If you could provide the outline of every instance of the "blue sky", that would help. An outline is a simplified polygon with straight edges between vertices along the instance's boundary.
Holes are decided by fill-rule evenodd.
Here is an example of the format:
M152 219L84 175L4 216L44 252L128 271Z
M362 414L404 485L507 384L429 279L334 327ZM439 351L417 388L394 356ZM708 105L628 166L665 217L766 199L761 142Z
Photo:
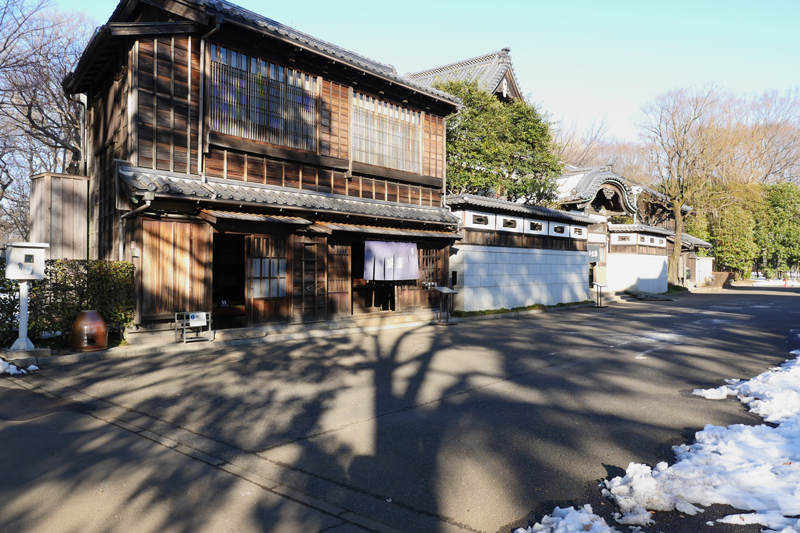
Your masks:
M496 2L407 0L395 3L317 0L304 3L238 0L239 5L310 34L396 67L399 73L421 70L510 47L514 68L523 91L556 119L586 127L596 117L606 117L610 135L627 140L636 140L636 124L641 106L668 89L714 83L743 95L774 89L784 92L800 86L800 1L791 0L597 1L584 0ZM106 22L117 3L109 0L58 0L59 9L88 12L100 24Z

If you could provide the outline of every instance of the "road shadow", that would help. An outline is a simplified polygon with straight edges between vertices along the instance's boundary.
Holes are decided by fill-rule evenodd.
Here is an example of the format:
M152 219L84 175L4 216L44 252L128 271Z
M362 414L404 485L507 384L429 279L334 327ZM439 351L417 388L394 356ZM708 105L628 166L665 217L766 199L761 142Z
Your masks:
M718 386L728 377L748 378L787 358L786 341L791 322L782 299L762 294L734 302L716 293L674 302L643 302L597 312L570 311L504 320L465 323L447 328L424 327L233 348L209 346L202 358L168 355L46 369L28 379L85 394L124 408L121 419L256 472L267 472L277 483L403 531L505 531L586 496L586 487L634 462L673 461L671 446L685 442L706 424L760 423L740 405L729 402L711 402L685 393L697 384ZM177 531L192 531L200 517L188 513L172 515L159 525ZM175 482L191 488L204 481L189 471L173 473ZM184 505L169 494L147 495L147 505ZM88 472L62 476L61 484L85 484ZM228 497L234 489L222 483L213 488L216 499ZM271 523L253 514L250 521L271 532ZM142 494L159 479L155 477L140 482ZM204 494L195 504L214 505Z

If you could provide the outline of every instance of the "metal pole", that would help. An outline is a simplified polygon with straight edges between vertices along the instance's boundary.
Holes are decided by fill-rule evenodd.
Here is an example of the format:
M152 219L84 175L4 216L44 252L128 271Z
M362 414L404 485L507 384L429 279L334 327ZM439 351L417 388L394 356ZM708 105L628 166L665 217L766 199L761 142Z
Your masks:
M19 337L15 342L11 348L11 351L33 350L34 346L27 337L28 315L28 281L22 280L20 282L20 302L19 325Z

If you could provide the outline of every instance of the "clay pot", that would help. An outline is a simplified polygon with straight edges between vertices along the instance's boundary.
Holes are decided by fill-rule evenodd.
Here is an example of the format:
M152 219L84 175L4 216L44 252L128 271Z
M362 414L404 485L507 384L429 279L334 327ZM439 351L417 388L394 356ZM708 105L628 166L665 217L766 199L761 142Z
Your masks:
M106 324L97 311L91 310L84 310L77 317L73 325L70 346L73 351L83 352L87 352L104 350L108 348L108 329Z

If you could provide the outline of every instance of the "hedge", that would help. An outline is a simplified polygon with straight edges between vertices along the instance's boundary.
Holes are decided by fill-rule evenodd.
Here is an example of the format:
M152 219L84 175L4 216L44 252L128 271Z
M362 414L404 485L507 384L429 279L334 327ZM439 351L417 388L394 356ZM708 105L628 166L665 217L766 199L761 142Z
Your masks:
M132 263L124 261L114 262L95 260L47 260L46 265L47 279L31 282L29 304L28 337L35 340L42 340L42 334L57 334L64 345L69 338L74 320L82 310L97 310L111 330L115 329L121 332L133 322L136 307L134 267ZM19 283L14 280L8 280L3 276L0 286L0 341L6 344L17 338L19 304L18 299ZM5 258L0 255L0 267L5 273Z

